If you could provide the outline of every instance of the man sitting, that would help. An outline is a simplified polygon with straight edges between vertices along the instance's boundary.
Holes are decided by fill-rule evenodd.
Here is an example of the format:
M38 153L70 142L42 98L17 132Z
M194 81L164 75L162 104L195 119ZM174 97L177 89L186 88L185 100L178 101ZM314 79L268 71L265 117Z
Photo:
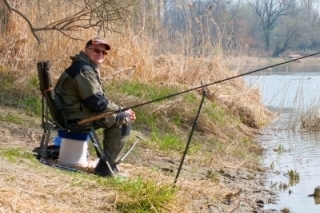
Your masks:
M106 97L101 82L99 68L111 48L106 42L99 38L93 38L86 43L84 51L80 51L80 53L70 57L72 61L71 65L62 73L56 84L54 91L59 96L69 125L83 119L95 116L107 112L113 112L121 110L123 108ZM113 114L112 116L104 118L98 121L94 121L94 126L97 128L104 128L103 132L104 136L103 141L104 151L107 157L113 172L119 172L117 165L120 153L124 147L128 137L131 123L135 121L136 117L134 112L130 109L123 112ZM99 163L95 169L95 173L102 176L111 175L104 162L100 159ZM123 131L122 125L128 125L127 131Z

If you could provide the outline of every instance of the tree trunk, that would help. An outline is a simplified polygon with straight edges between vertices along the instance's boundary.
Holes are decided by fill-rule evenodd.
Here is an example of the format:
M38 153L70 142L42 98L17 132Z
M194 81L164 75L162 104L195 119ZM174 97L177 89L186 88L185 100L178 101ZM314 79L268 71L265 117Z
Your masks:
M289 45L289 41L287 40L286 40L283 45L283 47L279 48L281 47L277 47L274 52L273 51L272 57L279 57L280 54L284 53L287 49Z
M273 51L272 57L279 57L279 55L283 53L286 49L285 49L282 47L283 48L277 47L274 52Z
M267 31L265 34L265 39L266 51L269 51L270 47L270 31Z
M3 34L5 33L8 25L9 15L10 11L7 8L4 2L2 1L0 1L0 21L1 19L0 26L0 33Z

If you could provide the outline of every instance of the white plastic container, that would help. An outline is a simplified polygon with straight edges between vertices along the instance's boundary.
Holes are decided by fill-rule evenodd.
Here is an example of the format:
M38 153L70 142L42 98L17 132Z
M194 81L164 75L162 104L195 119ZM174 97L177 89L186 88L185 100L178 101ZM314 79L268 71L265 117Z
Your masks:
M61 138L61 142L59 154L58 162L65 165L70 166L77 166L86 167L88 164L87 154L88 152L88 145L87 140L78 140L65 138Z

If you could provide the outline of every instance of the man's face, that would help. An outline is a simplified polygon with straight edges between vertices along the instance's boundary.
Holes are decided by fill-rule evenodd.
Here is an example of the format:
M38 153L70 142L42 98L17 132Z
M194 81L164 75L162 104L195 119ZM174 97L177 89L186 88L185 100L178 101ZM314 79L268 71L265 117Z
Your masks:
M100 64L104 61L105 57L108 53L107 53L105 45L101 44L97 44L99 45L92 45L86 48L85 47L85 52L88 56L89 58L95 65L100 66Z

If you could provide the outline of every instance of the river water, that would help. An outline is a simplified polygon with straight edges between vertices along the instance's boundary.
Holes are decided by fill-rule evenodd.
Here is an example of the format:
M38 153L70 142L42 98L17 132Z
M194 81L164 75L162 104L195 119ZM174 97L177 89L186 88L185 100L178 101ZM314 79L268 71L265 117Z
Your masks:
M267 189L271 189L277 192L277 198L276 203L265 205L265 209L273 209L279 212L285 208L289 209L291 213L316 213L320 212L320 200L313 197L308 197L309 194L313 194L315 186L320 186L320 131L301 131L300 127L301 123L301 116L305 115L308 110L317 110L320 102L320 64L309 64L294 62L277 67L245 77L245 79L250 85L260 88L261 92L261 97L264 104L279 115L275 121L266 128L263 135L260 139L263 146L266 150L263 157L263 166L270 168L265 185ZM289 170L300 177L295 181L290 181L288 174ZM261 67L248 67L248 71L254 70Z

